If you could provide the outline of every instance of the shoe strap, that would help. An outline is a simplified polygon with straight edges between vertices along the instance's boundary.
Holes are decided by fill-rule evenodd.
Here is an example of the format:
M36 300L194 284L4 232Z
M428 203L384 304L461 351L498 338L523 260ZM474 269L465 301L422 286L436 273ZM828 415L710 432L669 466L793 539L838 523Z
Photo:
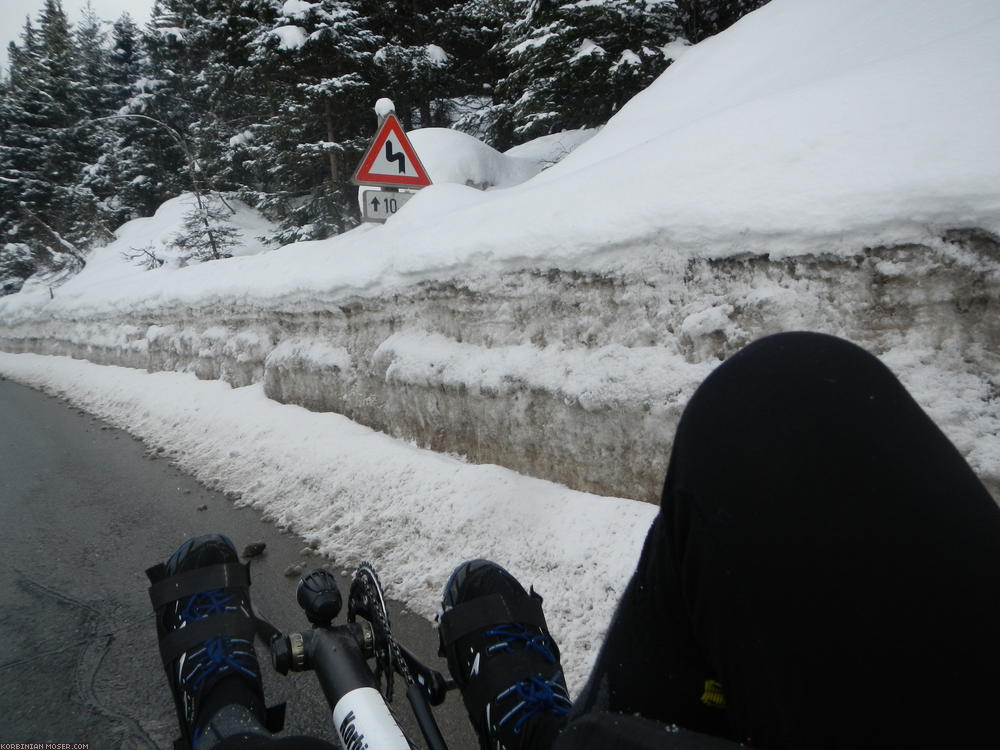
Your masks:
M442 641L445 647L452 645L458 639L487 627L510 624L521 624L540 628L544 634L548 632L540 600L532 596L523 597L513 601L509 601L499 594L492 594L460 604L442 614L439 628Z
M161 657L165 667L169 668L170 664L182 654L210 639L218 637L238 638L253 642L255 627L253 619L240 612L228 612L222 614L212 615L200 620L188 623L184 627L173 631L160 640L159 645Z
M146 571L147 575L152 583L148 591L154 610L179 599L186 598L204 591L227 588L247 588L250 584L249 567L240 563L220 563L165 577L165 570L161 564L153 567Z

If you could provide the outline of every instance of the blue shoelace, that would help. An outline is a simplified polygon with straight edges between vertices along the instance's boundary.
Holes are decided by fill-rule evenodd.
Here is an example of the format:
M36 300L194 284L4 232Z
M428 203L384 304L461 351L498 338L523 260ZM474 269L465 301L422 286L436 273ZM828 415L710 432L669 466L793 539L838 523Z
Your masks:
M520 643L523 647L537 652L551 664L556 663L557 659L551 647L551 641L548 636L537 632L529 631L525 626L517 624L506 624L494 628L487 631L485 635L504 639L486 649L487 653L491 654L499 650L513 650L512 643Z
M497 696L497 702L515 695L518 703L497 722L498 728L516 716L513 732L519 733L524 723L537 714L543 712L568 715L572 704L568 697L562 684L557 681L563 676L561 670L548 680L539 675L518 681ZM513 644L518 644L539 654L551 665L557 662L551 639L546 635L517 624L506 624L488 630L485 635L503 639L487 648L487 654L502 650L513 651Z
M250 642L244 639L221 636L205 640L199 649L186 655L180 681L186 689L197 692L208 677L231 669L257 679L257 661ZM180 614L181 620L186 623L194 622L216 614L243 609L236 595L226 595L219 589L200 592L191 597Z
M498 728L516 716L513 732L519 734L523 725L536 714L546 712L564 716L569 714L572 705L562 686L558 681L562 675L561 671L547 680L538 675L525 680L520 680L496 697L499 702L515 693L518 703L497 722Z

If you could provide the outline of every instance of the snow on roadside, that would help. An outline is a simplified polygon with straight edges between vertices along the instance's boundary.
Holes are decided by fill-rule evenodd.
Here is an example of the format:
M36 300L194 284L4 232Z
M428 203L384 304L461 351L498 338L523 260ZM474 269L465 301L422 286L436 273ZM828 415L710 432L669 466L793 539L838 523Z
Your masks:
M386 382L467 389L473 392L509 393L529 389L558 393L560 398L589 410L642 404L648 408L662 408L686 399L717 364L718 360L690 363L680 353L661 346L627 347L618 344L595 348L538 347L530 345L484 347L455 341L435 333L405 331L393 334L378 347L373 356L377 371L384 371Z
M320 543L320 549L346 565L367 557L375 562L388 593L429 619L435 614L444 582L456 563L475 557L493 558L545 595L546 616L563 652L563 661L572 691L581 688L616 602L632 572L656 506L640 502L588 495L491 465L472 465L389 438L334 413L317 413L267 400L260 384L234 389L218 381L202 381L189 374L157 373L94 364L62 357L0 353L0 374L56 395L167 451L179 467L211 487L238 494L238 504L252 506L279 525Z

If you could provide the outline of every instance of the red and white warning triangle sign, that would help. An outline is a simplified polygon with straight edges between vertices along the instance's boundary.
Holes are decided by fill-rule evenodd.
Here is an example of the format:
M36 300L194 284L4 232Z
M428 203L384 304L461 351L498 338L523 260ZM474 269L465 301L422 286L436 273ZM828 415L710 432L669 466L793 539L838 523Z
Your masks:
M431 180L416 154L415 150L403 131L400 123L394 114L389 113L365 154L352 179L354 184L387 187L422 188L431 184Z

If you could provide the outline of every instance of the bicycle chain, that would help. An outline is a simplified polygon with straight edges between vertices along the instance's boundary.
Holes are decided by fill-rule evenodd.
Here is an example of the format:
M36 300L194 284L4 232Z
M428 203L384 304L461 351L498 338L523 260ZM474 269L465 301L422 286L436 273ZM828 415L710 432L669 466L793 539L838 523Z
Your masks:
M386 677L385 698L392 702L394 666L398 670L408 686L414 684L414 679L396 641L392 635L390 623L381 584L373 565L367 561L363 561L355 572L349 593L347 620L353 623L359 614L369 621L375 632L375 643L386 643L386 650L376 648L375 659L376 663L375 678L380 685L383 672Z

